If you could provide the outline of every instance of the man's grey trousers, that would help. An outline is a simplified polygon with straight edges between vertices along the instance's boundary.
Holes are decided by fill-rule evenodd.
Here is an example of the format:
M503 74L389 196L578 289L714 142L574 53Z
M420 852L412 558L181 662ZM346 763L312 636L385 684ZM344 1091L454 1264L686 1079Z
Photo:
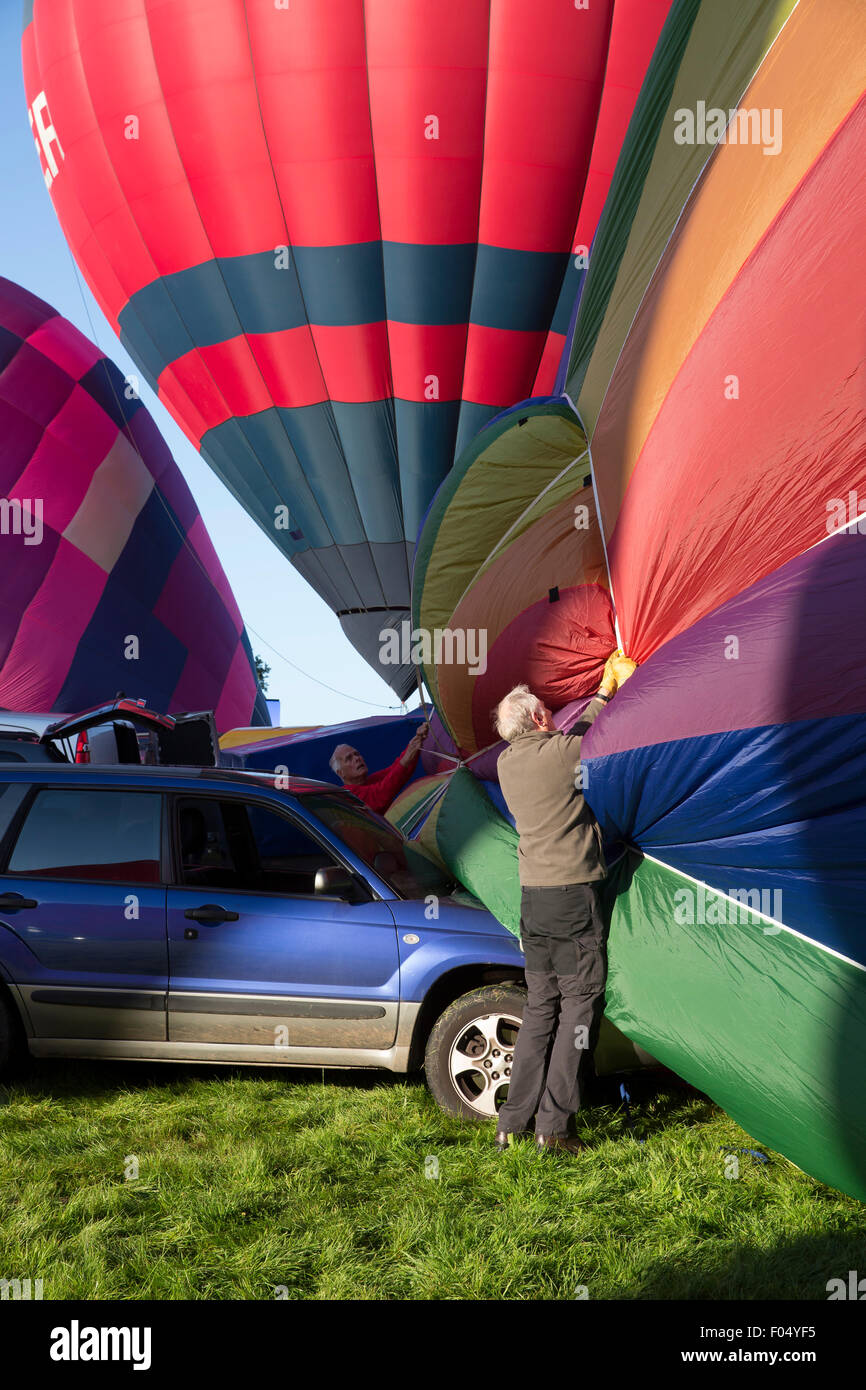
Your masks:
M604 1008L607 965L604 928L599 905L599 888L595 882L561 886L521 888L521 933L525 959L528 1000L516 1045L507 1100L498 1113L497 1130L515 1132L527 1129L534 1114L536 1135L565 1135L573 1131L573 1115L581 1106L581 1089L597 1038Z

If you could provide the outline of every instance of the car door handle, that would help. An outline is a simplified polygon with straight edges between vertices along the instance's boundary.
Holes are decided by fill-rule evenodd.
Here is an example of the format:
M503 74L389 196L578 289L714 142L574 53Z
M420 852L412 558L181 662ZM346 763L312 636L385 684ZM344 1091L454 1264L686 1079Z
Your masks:
M185 918L207 924L215 924L221 922L239 920L239 914L214 904L206 904L196 908L187 909L184 913Z
M21 894L14 892L0 894L0 911L11 912L16 912L22 909L30 909L35 908L39 905L36 899L24 898Z

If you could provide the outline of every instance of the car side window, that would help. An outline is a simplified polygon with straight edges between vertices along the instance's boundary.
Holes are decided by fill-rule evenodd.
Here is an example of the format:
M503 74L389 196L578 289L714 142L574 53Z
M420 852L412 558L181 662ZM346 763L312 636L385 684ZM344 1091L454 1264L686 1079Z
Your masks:
M12 850L5 873L54 878L137 884L160 883L161 797L158 793L101 789L66 788L38 790Z
M315 893L315 878L319 869L336 866L338 861L301 826L259 804L213 798L189 797L178 800L176 820L181 881L186 886L230 889L273 894L311 896Z
M258 891L270 893L314 895L316 874L321 869L336 867L338 862L334 856L320 845L303 827L283 816L255 803L245 806L254 852L254 870Z
M223 805L216 798L190 797L177 800L175 821L180 881L186 886L240 889L244 887L242 865L237 863L228 836L223 814Z
M28 783L2 783L0 787L0 842L4 839L22 802L29 791Z

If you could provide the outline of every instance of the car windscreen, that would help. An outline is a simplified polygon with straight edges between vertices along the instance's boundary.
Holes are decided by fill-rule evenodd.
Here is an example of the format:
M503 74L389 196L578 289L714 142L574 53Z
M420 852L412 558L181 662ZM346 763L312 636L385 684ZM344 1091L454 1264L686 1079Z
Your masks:
M415 843L409 842L385 819L367 809L357 798L345 793L310 792L299 798L303 808L323 824L401 897L408 899L423 898L428 895L447 896L456 886L456 880L444 872L434 859Z

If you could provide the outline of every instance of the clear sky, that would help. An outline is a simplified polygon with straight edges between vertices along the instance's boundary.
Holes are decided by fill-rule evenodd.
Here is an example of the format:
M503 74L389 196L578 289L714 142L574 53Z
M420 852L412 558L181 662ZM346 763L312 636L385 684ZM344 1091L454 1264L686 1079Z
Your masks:
M167 442L193 494L239 604L254 649L271 667L267 695L280 700L282 722L289 724L335 723L400 708L396 697L382 679L365 663L344 637L338 620L235 501L142 380L141 396ZM37 294L70 320L127 374L137 371L98 307L72 259L45 186L27 118L20 59L21 0L0 0L0 273Z

